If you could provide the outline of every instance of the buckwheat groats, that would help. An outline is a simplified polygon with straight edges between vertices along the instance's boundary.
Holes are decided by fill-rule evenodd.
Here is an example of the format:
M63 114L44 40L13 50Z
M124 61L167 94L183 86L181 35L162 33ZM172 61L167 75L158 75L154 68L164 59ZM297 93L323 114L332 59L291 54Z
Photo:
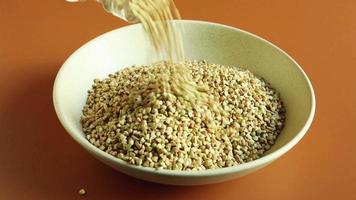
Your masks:
M88 96L81 120L83 130L88 140L94 145L104 151L131 164L159 169L180 170L201 170L228 167L251 161L261 157L274 143L283 126L285 118L285 110L278 94L269 84L262 79L253 75L249 70L215 64L210 64L205 61L187 61L180 64L174 64L170 62L160 62L147 66L133 66L117 72L102 80L95 80L92 89L88 92ZM185 76L179 78L179 69L186 70Z

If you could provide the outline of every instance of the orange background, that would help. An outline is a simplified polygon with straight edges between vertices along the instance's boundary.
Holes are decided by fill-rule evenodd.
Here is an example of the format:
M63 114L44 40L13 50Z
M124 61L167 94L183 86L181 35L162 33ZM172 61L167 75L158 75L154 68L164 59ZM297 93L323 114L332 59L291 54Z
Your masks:
M165 186L134 179L111 169L93 158L75 143L60 125L53 108L51 95L53 82L57 71L68 56L85 42L107 31L126 25L127 24L104 12L100 6L93 2L82 4L70 4L60 0L0 0L0 200L45 199L146 199L240 199L356 199L356 130L356 80L356 0L221 0L217 1L203 0L176 0L177 5L185 19L196 19L217 22L241 28L266 38L291 54L302 66L311 79L316 93L317 106L315 119L306 137L286 155L267 167L243 178L224 183L206 186L186 187ZM81 197L76 193L82 187L88 191L86 197Z

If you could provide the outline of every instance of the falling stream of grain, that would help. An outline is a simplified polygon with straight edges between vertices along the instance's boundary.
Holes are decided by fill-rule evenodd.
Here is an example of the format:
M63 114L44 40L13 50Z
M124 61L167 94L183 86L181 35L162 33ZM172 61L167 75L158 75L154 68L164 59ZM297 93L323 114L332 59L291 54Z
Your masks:
M183 42L181 33L182 27L178 25L179 23L172 21L175 19L181 19L180 14L173 1L174 0L131 0L129 3L129 9L142 25L151 43L155 50L158 60L166 60L167 69L168 73L164 73L159 80L155 81L150 88L156 92L167 92L172 93L177 96L181 96L193 103L202 102L207 102L208 101L204 91L207 91L206 87L197 85L192 79L191 75L184 64L185 59L183 47ZM138 93L142 95L146 91L138 91Z
M184 61L183 44L180 29L172 20L181 18L179 13L173 1L171 0L131 0L129 3L129 7L132 12L135 16L142 24L144 29L148 35L149 39L156 51L156 53L159 59L166 59L173 62L180 62Z

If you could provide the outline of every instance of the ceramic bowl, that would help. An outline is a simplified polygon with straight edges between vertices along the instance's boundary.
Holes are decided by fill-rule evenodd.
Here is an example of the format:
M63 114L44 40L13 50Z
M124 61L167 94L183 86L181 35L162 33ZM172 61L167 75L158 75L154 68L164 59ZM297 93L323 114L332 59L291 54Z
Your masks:
M287 111L285 126L273 147L261 158L241 165L225 168L200 171L157 170L152 168L133 166L100 150L87 141L81 127L80 118L87 96L87 92L91 87L94 78L105 78L108 74L136 64L148 64L153 61L151 57L152 51L140 24L123 27L104 34L90 41L77 50L68 58L59 71L55 81L53 93L54 106L58 117L63 126L76 142L91 154L104 163L125 174L141 179L164 184L181 185L198 185L215 183L237 178L250 173L269 164L287 152L302 139L311 124L315 110L315 97L311 83L302 68L286 53L268 41L248 32L236 28L214 23L198 21L183 21L174 21L184 28L183 36L186 55L187 59L207 60L208 62L245 68L251 71L256 75L262 77L272 85L280 94Z

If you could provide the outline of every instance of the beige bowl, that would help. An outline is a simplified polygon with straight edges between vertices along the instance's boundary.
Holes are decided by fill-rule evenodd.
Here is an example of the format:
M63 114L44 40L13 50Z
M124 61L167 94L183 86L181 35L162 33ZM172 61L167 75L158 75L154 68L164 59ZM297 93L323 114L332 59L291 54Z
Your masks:
M306 75L301 68L293 59L280 49L266 40L245 31L235 28L213 23L197 21L179 21L185 31L183 35L187 59L204 59L212 63L243 67L264 78L279 92L287 110L286 124L275 145L261 158L251 162L232 167L200 171L188 171L158 170L151 168L133 166L100 150L87 141L81 128L80 119L82 109L87 97L87 90L90 89L94 78L104 78L109 74L128 66L136 64L148 64L150 52L152 53L142 29L140 25L133 25L115 30L98 37L84 45L70 56L59 71L55 81L53 95L55 109L59 119L66 130L79 144L91 154L103 162L125 174L141 179L158 183L178 185L197 185L221 182L243 176L267 165L287 152L304 136L312 121L315 110L315 99L312 86Z

